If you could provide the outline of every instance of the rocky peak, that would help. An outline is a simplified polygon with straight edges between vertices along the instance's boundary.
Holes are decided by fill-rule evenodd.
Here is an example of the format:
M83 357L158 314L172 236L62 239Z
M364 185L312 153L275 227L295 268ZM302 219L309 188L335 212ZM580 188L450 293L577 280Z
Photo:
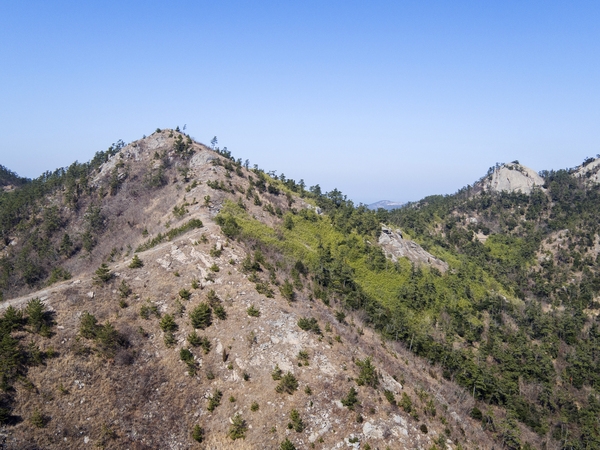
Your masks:
M494 168L492 172L482 180L482 186L485 191L498 192L520 192L524 194L530 194L535 186L542 187L545 181L533 170L516 162L503 164L498 167Z

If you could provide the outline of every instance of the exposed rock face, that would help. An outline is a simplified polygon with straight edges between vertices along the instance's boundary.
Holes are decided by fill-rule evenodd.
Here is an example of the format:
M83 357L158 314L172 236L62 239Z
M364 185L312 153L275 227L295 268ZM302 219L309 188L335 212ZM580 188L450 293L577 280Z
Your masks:
M524 194L530 194L535 186L541 187L545 181L532 169L516 163L503 164L498 168L489 176L483 180L483 186L484 190L488 190L494 192L520 192Z
M437 269L444 273L448 268L448 264L432 255L426 251L420 246L414 242L403 238L400 230L393 230L382 225L382 232L379 238L379 243L386 254L395 262L398 258L405 257L417 265L428 265Z

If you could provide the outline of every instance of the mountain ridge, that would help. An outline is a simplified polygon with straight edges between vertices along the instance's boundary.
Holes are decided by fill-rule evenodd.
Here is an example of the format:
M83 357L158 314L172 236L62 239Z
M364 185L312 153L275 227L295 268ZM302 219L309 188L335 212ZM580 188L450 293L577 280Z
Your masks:
M0 303L3 359L15 365L1 373L5 388L0 398L1 437L6 448L79 448L88 442L107 448L194 448L200 440L206 448L337 448L341 446L419 448L558 448L562 446L595 445L598 427L588 420L597 408L596 347L598 283L598 230L593 227L599 187L568 171L546 171L541 189L464 189L451 196L433 196L389 212L356 206L337 190L324 193L243 165L226 150L208 148L176 130L158 130L150 136L126 145L119 141L91 161L54 172L0 197L3 238L1 285L7 299ZM403 241L413 242L420 256L387 258L381 223ZM418 264L433 259L444 265Z

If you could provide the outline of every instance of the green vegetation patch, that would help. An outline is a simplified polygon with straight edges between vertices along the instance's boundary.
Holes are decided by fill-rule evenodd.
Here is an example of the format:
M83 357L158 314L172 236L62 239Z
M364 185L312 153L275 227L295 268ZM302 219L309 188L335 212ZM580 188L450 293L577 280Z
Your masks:
M195 229L203 227L203 222L199 219L192 219L180 227L170 229L167 233L160 233L155 237L147 241L143 244L138 247L135 251L140 252L147 250L156 246L166 241L170 241L176 237L189 231Z

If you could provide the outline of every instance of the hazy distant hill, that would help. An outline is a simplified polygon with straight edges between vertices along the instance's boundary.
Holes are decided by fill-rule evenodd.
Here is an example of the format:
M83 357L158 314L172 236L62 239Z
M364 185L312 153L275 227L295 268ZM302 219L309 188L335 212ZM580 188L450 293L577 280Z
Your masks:
M399 208L406 204L406 203L390 201L388 200L383 200L368 205L368 208L372 210L376 210L380 208L382 208L386 210L391 210L397 208Z

